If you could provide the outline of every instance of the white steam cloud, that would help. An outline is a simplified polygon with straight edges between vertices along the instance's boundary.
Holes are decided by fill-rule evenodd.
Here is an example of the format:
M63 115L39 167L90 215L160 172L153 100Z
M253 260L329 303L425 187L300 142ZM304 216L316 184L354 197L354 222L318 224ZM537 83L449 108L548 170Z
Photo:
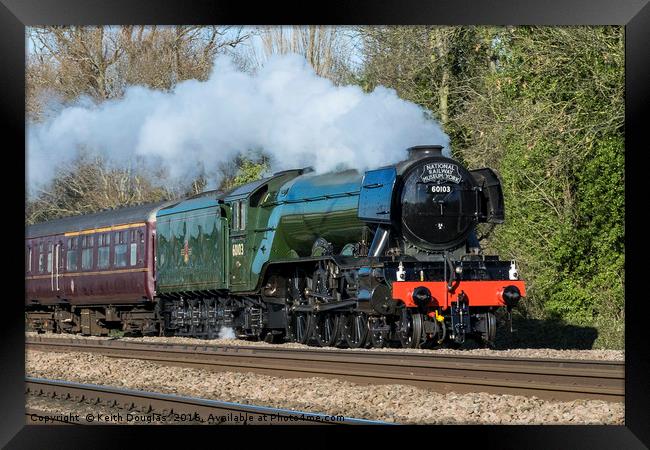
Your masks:
M310 166L321 173L345 166L362 170L396 162L405 158L407 146L423 144L439 144L449 148L449 138L423 108L399 98L394 90L380 87L366 94L357 86L337 86L327 79L317 76L304 58L296 55L272 57L255 76L239 71L227 57L217 58L211 76L205 81L190 80L179 83L172 92L166 93L142 87L129 87L122 99L107 101L98 105L80 105L64 108L44 123L30 125L28 130L27 169L30 185L51 181L57 165L75 158L81 148L96 152L113 162L125 164L137 157L163 163L174 177L193 175L202 166L209 175L222 162L227 161L237 154L261 150L270 155L273 170Z
M233 328L222 326L219 331L218 335L218 339L236 339L236 335L233 329Z

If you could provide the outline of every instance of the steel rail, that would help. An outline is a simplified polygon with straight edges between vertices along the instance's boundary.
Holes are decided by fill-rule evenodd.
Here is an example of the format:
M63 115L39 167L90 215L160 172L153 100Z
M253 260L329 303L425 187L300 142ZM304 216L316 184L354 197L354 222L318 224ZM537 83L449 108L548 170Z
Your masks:
M195 424L252 424L287 425L342 424L353 425L390 424L386 422L271 407L244 404L170 394L151 392L107 386L72 382L68 381L26 377L26 394L41 396L62 400L68 400L97 407L116 408L127 413L156 417L154 423L184 423L191 422ZM78 423L93 424L104 424L93 416L92 420L83 419ZM48 413L40 412L31 407L25 414L49 416ZM119 422L115 420L111 423L124 424L126 420L123 415ZM183 417L183 421L179 422L178 417Z
M92 340L36 337L26 339L27 348L40 351L89 352L111 357L144 360L162 364L225 371L251 372L286 377L320 377L337 378L364 384L408 384L440 392L480 392L532 396L556 400L595 399L610 401L624 401L624 363L620 361L608 361L526 358L429 353L387 352L367 350L351 350L301 349L281 347L243 346L221 346L194 344L149 343L119 340Z

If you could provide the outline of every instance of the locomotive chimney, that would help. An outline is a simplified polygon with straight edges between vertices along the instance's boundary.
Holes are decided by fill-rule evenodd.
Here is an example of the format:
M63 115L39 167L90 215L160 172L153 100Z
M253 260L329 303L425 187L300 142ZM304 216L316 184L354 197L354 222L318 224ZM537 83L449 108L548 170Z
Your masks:
M407 149L409 155L409 159L413 160L433 156L442 156L442 145L420 145L418 146L414 146Z

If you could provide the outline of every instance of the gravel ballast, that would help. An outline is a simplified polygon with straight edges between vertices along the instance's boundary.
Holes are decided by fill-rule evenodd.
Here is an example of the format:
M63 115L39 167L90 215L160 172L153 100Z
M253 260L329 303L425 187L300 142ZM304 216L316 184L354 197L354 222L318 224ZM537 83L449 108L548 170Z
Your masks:
M579 400L567 402L546 401L533 397L481 393L459 394L453 393L441 394L429 390L403 385L360 385L336 379L312 378L281 378L255 374L230 372L214 372L200 369L172 367L140 360L118 359L87 353L43 352L28 350L26 361L26 372L28 376L72 381L191 396L226 401L285 408L336 415L402 423L437 424L605 424L620 425L624 423L624 404L594 400Z
M567 359L596 360L624 361L624 350L580 350L568 349L564 350L541 348L521 348L504 350L482 349L463 349L459 350L447 349L395 349L391 348L373 349L340 349L329 347L323 350L384 352L402 352L432 354L459 354L463 355L538 358ZM238 346L289 348L303 348L313 350L322 350L320 348L294 343L274 344L236 339L214 339L210 340L182 337L121 337L121 341L181 344L191 345ZM55 334L51 333L39 334L32 332L26 332L26 336L30 337L41 336L49 338L55 338L97 340L107 340L116 338L84 336L68 334Z

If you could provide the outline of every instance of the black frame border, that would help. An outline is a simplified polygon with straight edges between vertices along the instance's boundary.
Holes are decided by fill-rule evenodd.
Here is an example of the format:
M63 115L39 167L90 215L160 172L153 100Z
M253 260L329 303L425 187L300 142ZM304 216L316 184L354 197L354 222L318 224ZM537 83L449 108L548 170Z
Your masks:
M25 27L34 25L113 24L350 24L557 25L626 25L626 260L626 375L625 426L442 426L373 428L364 438L374 442L395 433L395 438L414 437L404 442L438 446L447 438L456 446L468 446L470 442L485 448L650 448L650 419L646 402L650 397L650 365L644 332L647 300L643 297L641 244L648 241L642 237L642 215L637 219L635 215L643 201L643 176L644 128L650 103L650 6L647 0L625 0L614 2L603 0L548 0L544 2L529 0L474 1L470 0L421 1L417 0L336 0L310 5L294 0L282 3L250 4L243 2L211 0L0 0L0 52L3 69L0 73L0 118L8 143L5 153L5 190L15 184L24 195L24 159L15 157L12 147L25 149ZM185 435L189 427L154 427L130 427L127 433L123 427L58 427L25 425L24 402L24 327L22 269L18 263L5 272L12 288L3 298L0 345L4 359L0 372L4 410L0 422L0 445L12 448L36 447L44 444L58 448L111 447L133 444L133 436L162 439ZM22 260L24 224L21 205L25 199L10 195L3 198L13 200L8 231L5 236L13 235L11 254ZM190 443L198 444L198 438L216 438L210 427L191 428ZM221 428L215 444L242 436L240 428ZM315 436L283 427L289 442L296 442L291 435ZM258 427L254 431L269 442L271 428ZM338 427L330 437L350 438L349 432ZM311 441L297 441L309 445L320 443ZM249 432L242 442L249 442Z

